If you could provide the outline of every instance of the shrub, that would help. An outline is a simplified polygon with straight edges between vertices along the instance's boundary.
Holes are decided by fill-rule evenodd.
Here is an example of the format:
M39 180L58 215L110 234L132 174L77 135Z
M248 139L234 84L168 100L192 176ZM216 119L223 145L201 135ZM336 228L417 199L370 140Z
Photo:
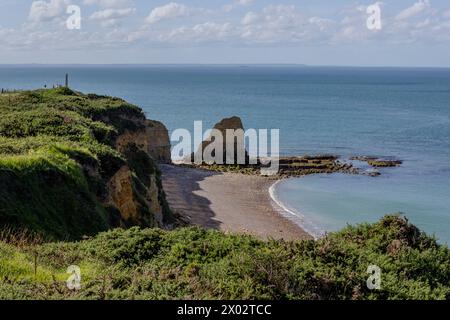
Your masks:
M337 233L333 233L318 241L287 242L283 241L261 241L247 235L227 235L220 232L191 227L172 231L133 228L128 230L119 229L102 233L91 239L75 243L51 243L38 246L39 259L38 263L43 274L36 279L23 276L30 273L32 256L20 248L4 244L0 246L0 297L58 299L62 298L79 299L450 299L450 252L447 246L437 244L435 240L422 233L404 218L396 216L387 216L378 223L350 226ZM64 281L50 280L49 274L59 275L71 264L79 265L84 276L81 291L70 291L64 288ZM369 290L366 285L368 265L377 264L382 270L381 290ZM3 258L12 254L21 256L5 267Z

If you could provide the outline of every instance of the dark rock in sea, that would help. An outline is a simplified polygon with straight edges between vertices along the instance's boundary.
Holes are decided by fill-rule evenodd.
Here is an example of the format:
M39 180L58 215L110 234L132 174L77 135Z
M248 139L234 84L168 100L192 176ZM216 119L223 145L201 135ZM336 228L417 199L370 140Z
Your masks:
M366 174L372 177L377 177L381 175L382 174L378 171L376 170L372 170L367 172L366 173Z
M376 168L392 167L396 167L400 166L403 162L399 160L370 160L372 161L368 161L368 164L373 167Z
M350 157L349 160L356 161L360 161L365 162L377 160L379 158L372 156L352 156L354 157Z
M208 162L203 159L202 163L195 162L201 156L209 148L215 150L221 146L213 145L216 141L213 133L204 141L196 152L192 154L186 165L213 171L226 172L237 172L247 174L261 174L261 170L269 166L263 164L271 161L271 158L260 158L256 159L255 164L251 164L249 156L245 147L244 132L244 128L240 117L230 117L222 120L213 127L221 134L224 140L222 146L223 150L223 163L219 164L216 162ZM277 176L281 178L288 177L302 176L312 174L341 172L351 174L358 174L359 170L350 163L346 163L338 161L339 157L335 155L325 154L321 155L311 155L287 157L283 157L279 158L279 170ZM234 139L229 141L226 137L226 131L229 129L234 130L235 134ZM239 152L245 159L244 163L237 163ZM229 154L228 150L234 150L233 154Z
M375 157L369 156L355 156L350 158L350 160L353 160L366 162L371 166L375 168L396 167L400 166L403 162L400 160L395 160L383 159Z
M222 164L237 165L244 165L249 163L249 156L245 146L245 140L244 129L242 121L239 117L235 116L233 117L223 119L215 125L209 137L204 141L196 152L191 156L193 163L197 159L201 159L206 160L202 156L209 151L211 151L210 155L215 159L217 149L221 148L223 153ZM215 133L220 133L223 138L222 144L220 146L220 141L216 141L216 137ZM230 134L234 133L232 139L227 139L227 132ZM216 160L214 163L207 163L210 164L218 164ZM233 149L232 153L228 152Z

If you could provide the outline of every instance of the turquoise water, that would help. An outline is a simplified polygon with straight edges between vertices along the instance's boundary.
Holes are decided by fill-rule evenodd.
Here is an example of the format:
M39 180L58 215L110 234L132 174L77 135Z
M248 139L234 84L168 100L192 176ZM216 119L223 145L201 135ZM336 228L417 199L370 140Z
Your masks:
M314 176L286 181L278 185L276 192L283 204L295 212L316 232L336 230L349 223L374 221L386 213L404 212L411 221L430 233L435 233L442 243L450 241L450 69L341 68L325 67L288 67L190 66L27 66L0 66L0 88L35 88L63 82L64 73L69 71L72 87L78 90L120 96L142 107L150 118L161 120L172 130L179 128L192 129L194 120L203 120L205 127L210 127L221 118L236 115L242 118L247 128L280 128L281 152L287 155L329 153L338 154L345 158L354 155L371 155L403 159L405 164L400 168L383 170L380 178L340 175Z

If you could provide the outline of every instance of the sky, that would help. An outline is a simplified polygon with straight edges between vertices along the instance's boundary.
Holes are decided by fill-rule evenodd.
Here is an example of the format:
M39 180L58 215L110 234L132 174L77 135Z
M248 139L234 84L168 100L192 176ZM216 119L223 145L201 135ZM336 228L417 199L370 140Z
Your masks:
M45 64L125 64L132 63L145 64L292 64L354 66L415 66L450 67L450 0L388 0L380 1L330 0L177 0L0 0L0 64L40 63Z

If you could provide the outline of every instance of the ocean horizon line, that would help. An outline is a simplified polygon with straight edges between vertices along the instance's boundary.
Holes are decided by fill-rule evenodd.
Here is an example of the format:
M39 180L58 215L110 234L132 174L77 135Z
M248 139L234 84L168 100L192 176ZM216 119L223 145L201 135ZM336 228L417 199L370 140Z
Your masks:
M286 67L309 68L330 68L343 69L347 68L362 69L418 69L449 70L450 66L409 66L387 65L338 65L316 64L286 63L0 63L0 67L32 67L36 66L49 67L95 67L99 66L112 67L122 67L133 66L140 67L144 66L155 67L193 67L191 66L200 67L243 67L241 68L250 67Z

